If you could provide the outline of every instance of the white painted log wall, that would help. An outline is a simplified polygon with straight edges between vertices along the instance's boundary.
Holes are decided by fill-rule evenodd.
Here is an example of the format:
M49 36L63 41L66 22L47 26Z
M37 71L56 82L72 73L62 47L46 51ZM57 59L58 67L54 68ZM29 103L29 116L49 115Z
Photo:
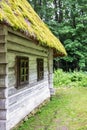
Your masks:
M53 95L55 94L55 91L53 87L53 49L50 48L49 50L48 59L48 72L49 70L48 78L49 84L50 94Z
M8 108L8 123L7 125L9 130L13 127L27 115L35 108L39 105L45 100L50 97L49 85L48 80L48 49L45 48L34 44L27 39L24 38L18 35L14 35L14 34L9 32L9 34L7 37L7 52L8 70L8 90L9 88L8 95L9 93L8 103L9 107ZM16 86L16 79L15 72L16 60L15 62L16 56L25 56L29 57L29 84L24 87L25 88L17 89ZM44 78L42 81L38 82L37 81L37 64L36 59L39 58L43 58L44 60Z
M7 125L8 111L7 113L8 109L7 111L8 107L8 98L7 100L8 96L8 91L7 86L8 88L7 75L7 57L6 59L7 55L6 51L7 53L6 44L6 40L5 36L7 35L7 32L3 26L4 25L1 26L0 24L0 130L8 130Z
M18 96L19 98L18 94L19 96L21 92L22 95L21 100L17 100L17 101L15 104L11 105L10 109L9 107L9 114L10 112L9 117L9 124L8 122L9 126L9 129L15 125L21 120L26 116L24 115L27 115L35 108L39 105L46 99L50 97L49 88L48 90L47 84L49 83L45 82L44 83L34 86L31 88L29 89L32 89L30 93L29 94L24 96L24 95L29 88L24 92L25 91L22 91L19 93L15 95L13 96L15 97L8 97L13 99L10 100L14 100L14 98ZM14 110L14 111L12 110L13 108Z
M15 69L16 64L15 66L16 60L15 62L16 56L20 55L21 57L20 53L16 53L16 54L13 52L8 52L7 56L8 54L8 65L9 69L8 67L8 73L9 85L7 86L11 87L15 86L16 88L15 84L16 84ZM37 82L37 63L36 58L37 60L38 56L30 55L25 55L29 57L29 84ZM43 58L44 60L44 79L47 79L48 77L47 61L47 58L45 57L40 57L38 58ZM23 56L25 56L24 54Z

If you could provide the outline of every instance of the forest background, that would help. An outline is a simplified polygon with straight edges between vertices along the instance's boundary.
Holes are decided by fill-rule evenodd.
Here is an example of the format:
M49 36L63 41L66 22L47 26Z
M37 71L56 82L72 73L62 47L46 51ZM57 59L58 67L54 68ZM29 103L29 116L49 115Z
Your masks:
M56 37L58 37L64 46L68 54L68 56L61 58L55 58L54 61L54 67L57 68L61 68L66 71L80 70L87 71L87 0L50 0L28 0L29 2L40 17L48 26Z

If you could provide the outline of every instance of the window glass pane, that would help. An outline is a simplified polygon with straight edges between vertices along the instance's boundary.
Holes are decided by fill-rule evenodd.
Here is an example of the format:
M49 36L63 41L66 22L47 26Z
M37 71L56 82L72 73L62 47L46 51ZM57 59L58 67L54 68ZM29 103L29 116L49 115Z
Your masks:
M26 80L28 80L28 76L26 76Z
M28 67L26 70L26 74L28 74Z
M24 76L21 76L21 82L25 81L24 80Z
M17 57L17 81L18 79L17 84L19 86L23 84L28 83L29 71L28 65L29 63L29 59L25 57Z
M29 62L25 61L25 67L28 67L28 63Z
M24 61L22 59L21 63L21 67L24 67Z
M43 72L44 68L43 63L43 59L37 59L37 80L42 80L44 76L44 70Z

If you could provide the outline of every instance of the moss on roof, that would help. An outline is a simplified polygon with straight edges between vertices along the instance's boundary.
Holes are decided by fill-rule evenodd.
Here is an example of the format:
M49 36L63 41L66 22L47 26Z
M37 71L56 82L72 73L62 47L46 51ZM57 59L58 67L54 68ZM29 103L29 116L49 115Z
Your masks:
M60 42L51 32L45 24L36 13L30 5L26 0L0 0L0 21L1 23L5 23L10 26L14 29L19 30L23 32L28 36L38 41L40 45L41 43L43 46L47 46L52 48L56 50L58 54L62 55L66 55L66 52L63 46Z

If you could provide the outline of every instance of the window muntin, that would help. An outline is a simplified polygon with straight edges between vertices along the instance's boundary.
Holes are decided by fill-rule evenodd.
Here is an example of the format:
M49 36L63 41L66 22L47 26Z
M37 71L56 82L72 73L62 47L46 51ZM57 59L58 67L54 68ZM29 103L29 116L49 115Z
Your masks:
M37 59L37 81L42 80L44 77L44 63L43 59Z
M29 59L30 58L26 57L17 56L17 87L19 87L23 85L28 83L29 79Z

